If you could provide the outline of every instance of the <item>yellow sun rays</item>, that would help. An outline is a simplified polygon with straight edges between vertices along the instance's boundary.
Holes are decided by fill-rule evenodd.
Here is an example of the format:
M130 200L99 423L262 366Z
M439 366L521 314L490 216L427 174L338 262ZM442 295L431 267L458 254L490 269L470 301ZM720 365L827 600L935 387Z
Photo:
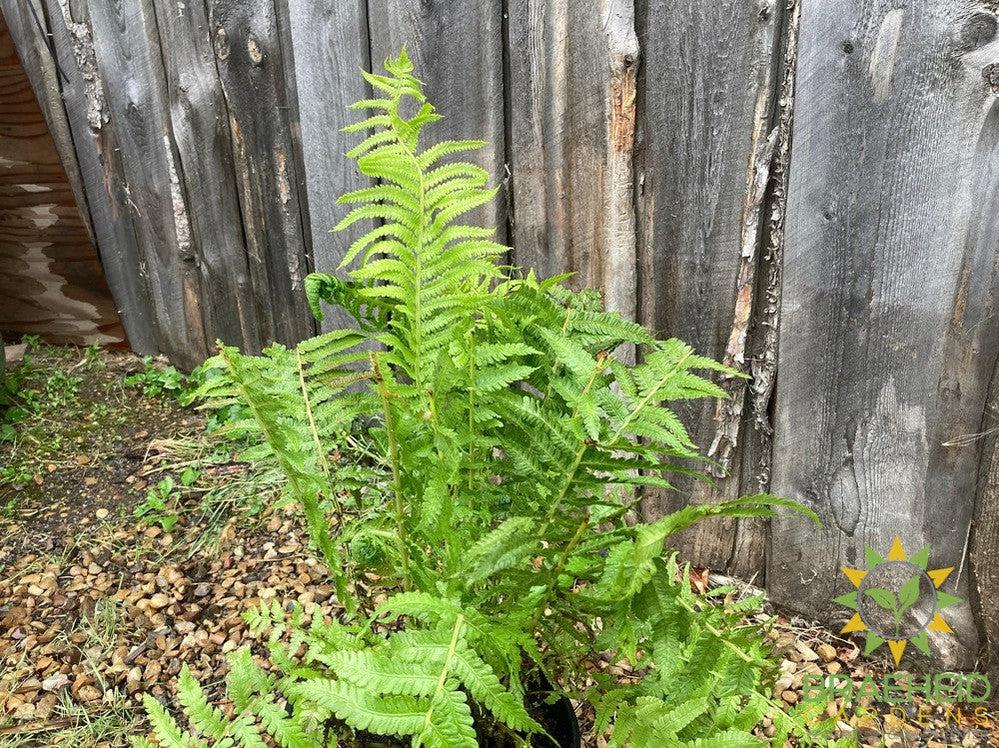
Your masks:
M951 634L955 632L941 614L939 610L961 600L945 593L938 593L934 616L921 632L908 639L885 639L869 629L861 616L859 604L862 584L870 572L887 561L902 561L909 562L925 571L935 589L939 590L954 569L950 567L928 570L929 546L925 547L910 560L902 544L900 537L896 535L885 558L869 547L865 549L866 568L840 567L843 573L856 590L838 597L834 601L856 611L839 633L867 632L866 655L886 642L897 667L898 667L910 640L920 651L929 654L927 631Z

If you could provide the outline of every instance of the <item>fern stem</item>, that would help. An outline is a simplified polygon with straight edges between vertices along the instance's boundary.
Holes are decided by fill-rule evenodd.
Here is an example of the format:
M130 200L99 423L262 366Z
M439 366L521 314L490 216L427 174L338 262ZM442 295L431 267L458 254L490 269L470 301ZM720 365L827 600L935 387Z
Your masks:
M469 463L468 468L467 485L470 492L473 487L475 452L475 374L476 370L475 365L476 340L474 327L470 335L468 355L468 376L469 380L468 395L468 425L469 435L468 457Z
M559 493L549 508L539 536L544 538L574 480L588 445L584 435L579 448L574 456L574 460L567 474ZM597 357L597 361L589 380L579 396L580 401L587 396L600 372L605 368L606 354L600 353ZM578 423L580 416L578 405L572 419L574 423Z
M343 509L335 493L331 478L331 472L326 452L322 445L314 415L311 402L306 384L303 363L300 350L296 348L295 353L300 386L311 434L316 450L317 457L329 488L329 497L333 505L338 528L343 528Z
M293 493L303 507L306 517L307 527L310 537L322 553L331 572L340 587L343 579L340 559L331 538L317 498L302 487L295 470L284 470ZM250 408L268 443L273 445L280 443L268 426L268 419L261 414L255 400L248 392L238 368L234 363L225 347L220 344L219 349L233 379L242 394L242 399ZM344 600L346 605L350 601Z
M708 622L702 621L703 625L726 646L745 662L751 664L755 661L741 649L724 637L724 633ZM683 607L692 614L697 615L698 611L686 600L681 596L677 596L676 601ZM682 580L682 583L686 584L686 580Z
M402 584L404 591L408 591L411 585L410 576L410 563L407 531L406 526L402 484L397 437L391 413L390 400L390 395L381 371L377 355L372 351L371 358L375 378L382 401L386 432L388 440L394 492L394 511L402 571Z
M532 618L529 630L532 634L538 625L558 582L558 578L564 570L571 555L581 542L589 523L589 517L585 517L578 526L570 541L563 550L551 573L544 592Z
M445 661L439 677L436 689L425 716L424 727L422 732L424 735L431 725L434 705L443 692L449 675L460 638L464 622L464 614L459 613L457 616Z
M545 391L545 401L548 401L551 395L551 391L557 375L563 366L561 360L556 359L553 365L547 389ZM569 325L574 312L574 307L568 306L561 330L561 337L565 338L568 334Z
M611 438L610 443L613 444L620 438L638 415L659 392L666 383L680 368L683 364L692 354L688 353L674 365L670 371L663 377L659 380L658 384L647 393L637 404L621 424L615 433Z
M536 628L559 577L568 562L569 558L581 542L589 523L589 517L585 515L571 539L562 552L552 572L541 600L532 620L531 631ZM558 495L549 508L539 537L545 537L575 478L588 445L584 436ZM601 371L605 368L607 355L602 352L597 355L596 364L586 385L579 396L579 401L587 396ZM578 423L580 416L578 405L572 420Z

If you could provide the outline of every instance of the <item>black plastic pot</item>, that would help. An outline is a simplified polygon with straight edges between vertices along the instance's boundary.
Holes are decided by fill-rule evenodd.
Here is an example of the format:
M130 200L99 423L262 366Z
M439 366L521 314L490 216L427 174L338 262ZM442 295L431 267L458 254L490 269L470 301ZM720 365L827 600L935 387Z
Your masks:
M571 702L568 698L562 697L550 705L542 701L537 708L537 719L557 742L558 748L581 748L581 738L578 720ZM553 748L550 740L542 735L533 739L533 744L539 748Z
M581 748L581 737L579 724L571 701L564 696L551 703L546 702L553 692L552 686L543 677L540 682L528 687L526 695L526 707L531 716L540 723L551 738L543 735L535 735L530 744L536 748ZM491 732L485 740L480 732L480 744L485 748L509 748L516 743L495 732Z

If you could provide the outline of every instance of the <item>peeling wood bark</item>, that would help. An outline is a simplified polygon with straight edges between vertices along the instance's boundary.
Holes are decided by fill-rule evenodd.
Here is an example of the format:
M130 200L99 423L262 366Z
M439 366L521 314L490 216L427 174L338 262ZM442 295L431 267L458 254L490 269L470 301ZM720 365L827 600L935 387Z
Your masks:
M737 282L733 326L722 361L726 365L746 375L746 344L754 302L754 291L758 261L758 245L760 241L760 219L779 131L775 128L762 142L756 142L747 185L740 244L741 248ZM719 401L716 406L715 419L717 430L707 454L718 462L712 468L712 475L721 478L729 474L733 454L738 445L738 438L745 400L746 380L726 376L723 384L731 399Z
M638 37L644 40L639 97L636 198L639 218L639 320L663 334L688 340L700 353L721 359L752 300L754 265L742 256L747 252L759 254L741 239L757 200L755 165L765 153L775 95L774 82L782 7L774 0L753 4L731 1L699 3L647 0L641 15ZM751 573L762 563L760 538L742 548L736 548L738 522L720 519L683 533L678 544L683 556L711 568ZM733 453L727 476L713 483L682 481L675 493L652 492L642 501L645 515L654 518L690 502L704 504L740 494L741 453ZM680 411L697 444L712 444L718 427L714 403L695 403ZM742 419L733 415L726 434L736 440Z
M141 261L137 234L132 219L118 138L112 128L105 126L107 119L103 82L98 71L88 9L85 0L44 0L58 66L67 78L62 81L61 92L90 213L98 251L130 345L141 354L159 352L157 318L148 301L150 294Z
M789 182L801 4L799 0L788 0L787 17L779 94L778 141L772 172L772 194L768 203L770 211L767 226L768 235L762 260L763 280L760 294L761 306L755 317L757 329L750 387L753 414L752 427L758 438L755 460L749 461L742 489L748 493L769 491L773 428L770 416L771 401L776 383L782 273L788 186Z
M929 543L934 566L955 566L953 594L969 598L966 551L981 450L954 440L981 428L999 333L999 272L999 103L981 73L998 51L994 38L975 33L976 19L943 2L932 3L934 23L925 23L927 14L879 0L836 9L818 0L804 0L802 18L783 281L772 491L811 504L825 520L822 530L799 518L782 517L773 524L767 582L776 601L816 614L835 615L832 598L849 587L838 568L862 562L864 544L886 549L896 534L914 549ZM967 603L949 615L958 637L944 636L933 642L939 667L973 666L979 637Z
M565 272L577 273L571 282L576 288L595 287L603 290L606 306L632 319L636 317L636 229L633 196L634 170L633 157L636 120L636 84L640 50L634 26L634 7L631 0L601 0L597 7L582 0L512 0L509 9L510 160L513 177L513 230L515 263L525 268L536 268L543 277Z
M776 145L771 166L769 193L763 206L764 232L754 295L754 305L747 345L751 377L743 408L751 408L752 418L742 417L738 453L741 463L740 493L751 494L769 491L773 431L770 421L770 402L776 377L783 242L791 150L797 47L800 19L800 3L796 0L787 0L782 35L782 54L777 69ZM742 520L736 527L731 568L744 576L751 573L762 582L765 576L765 556L770 527L767 520Z

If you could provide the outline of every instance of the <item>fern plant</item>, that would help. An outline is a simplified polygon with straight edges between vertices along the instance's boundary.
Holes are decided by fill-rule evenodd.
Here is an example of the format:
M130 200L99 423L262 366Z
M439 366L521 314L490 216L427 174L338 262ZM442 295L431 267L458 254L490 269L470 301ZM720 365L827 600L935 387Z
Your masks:
M181 702L203 737L255 746L250 725L260 722L281 745L327 745L382 734L426 746L476 746L492 733L544 745L546 729L527 708L526 691L540 682L594 704L615 745L696 745L699 738L714 734L727 745L757 745L751 728L769 710L769 666L762 636L736 624L742 610L726 612L693 598L665 543L671 535L708 516L769 517L780 507L815 514L792 502L763 495L683 509L648 525L628 522L641 487L670 488L669 476L704 458L669 404L679 400L726 397L703 373L731 371L677 340L659 341L642 327L602 308L598 294L571 292L563 276L544 280L499 265L507 249L493 241L493 231L460 223L461 217L494 199L486 171L468 162L443 160L482 145L474 140L422 146L425 129L438 120L404 51L386 64L386 75L363 73L377 96L354 105L369 116L347 130L368 135L349 154L374 184L339 199L352 207L337 229L363 223L371 228L346 251L347 278L315 273L305 283L310 308L321 319L323 303L337 304L355 318L356 328L326 333L290 349L275 345L258 358L223 345L199 394L209 408L243 402L253 417L233 427L258 432L304 512L311 539L331 570L343 614L339 620L306 622L300 611L286 621L280 608L251 614L256 630L270 629L270 660L280 677L249 668L246 652L233 661L234 722L209 711L189 678L181 678ZM346 491L331 463L330 452L351 439L362 445L363 465ZM353 581L374 563L393 594L378 607L357 593ZM599 657L628 657L643 679L626 687L592 669ZM148 703L160 739L188 744L159 706ZM639 351L637 365L614 355L627 346ZM286 704L289 716L275 719L274 698Z

